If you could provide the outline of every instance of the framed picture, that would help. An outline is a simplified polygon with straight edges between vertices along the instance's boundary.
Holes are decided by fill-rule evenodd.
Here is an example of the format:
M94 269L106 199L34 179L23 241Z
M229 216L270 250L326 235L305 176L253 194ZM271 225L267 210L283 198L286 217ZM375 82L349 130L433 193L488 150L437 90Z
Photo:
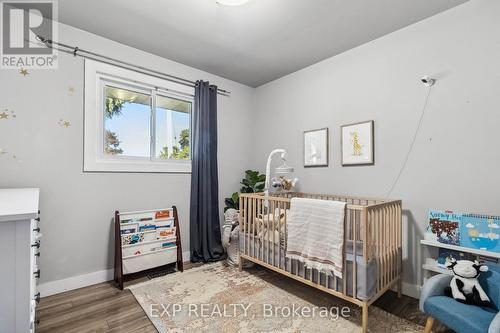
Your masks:
M328 128L324 128L315 130L304 131L304 167L323 167L328 166L329 155L328 142Z
M341 126L341 152L342 164L343 166L356 165L374 165L374 120L363 122Z

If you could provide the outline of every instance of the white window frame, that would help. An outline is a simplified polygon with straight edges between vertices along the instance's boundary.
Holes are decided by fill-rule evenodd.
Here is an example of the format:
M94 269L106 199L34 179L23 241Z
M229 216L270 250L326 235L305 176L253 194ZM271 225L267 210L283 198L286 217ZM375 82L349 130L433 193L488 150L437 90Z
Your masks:
M161 96L175 98L193 103L194 88L164 80L151 76L126 69L86 59L85 64L85 85L84 92L85 96L84 119L84 172L136 172L159 173L191 173L191 160L160 159L155 157L105 156L104 151L104 136L105 130L104 125L104 86L109 85L151 95L151 102L152 110L150 132L151 151L155 153L156 134L155 136L156 95Z

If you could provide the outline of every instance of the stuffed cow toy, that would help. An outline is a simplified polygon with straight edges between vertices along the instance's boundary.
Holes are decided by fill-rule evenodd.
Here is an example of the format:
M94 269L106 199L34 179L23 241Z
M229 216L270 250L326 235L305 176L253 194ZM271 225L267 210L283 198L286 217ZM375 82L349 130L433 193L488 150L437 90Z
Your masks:
M488 272L488 267L479 263L478 261L460 260L452 259L446 266L453 271L454 275L449 286L445 288L445 294L450 297L452 297L456 300L463 303L485 307L490 306L490 300L480 285L477 279L481 272Z

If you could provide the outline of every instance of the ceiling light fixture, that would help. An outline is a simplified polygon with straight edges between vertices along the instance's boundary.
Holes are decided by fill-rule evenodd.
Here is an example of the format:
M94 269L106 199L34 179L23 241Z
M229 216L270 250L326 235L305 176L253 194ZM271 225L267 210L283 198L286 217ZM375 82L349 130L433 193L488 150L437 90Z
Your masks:
M221 5L230 6L240 6L245 4L250 0L216 0L216 3Z

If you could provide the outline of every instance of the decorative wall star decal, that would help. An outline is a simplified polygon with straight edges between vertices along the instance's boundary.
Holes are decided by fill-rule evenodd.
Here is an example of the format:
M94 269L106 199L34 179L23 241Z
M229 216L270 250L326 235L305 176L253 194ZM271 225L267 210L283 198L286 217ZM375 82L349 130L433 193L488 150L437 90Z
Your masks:
M6 108L3 112L0 113L0 120L4 119L6 120L10 118L8 117L16 118L15 112Z
M5 154L8 152L4 149L0 148L0 156Z
M66 120L60 119L58 123L59 123L60 126L65 128L69 128L71 125L70 121Z
M29 74L28 70L27 70L23 68L22 68L19 73L24 76L25 76Z
M68 93L69 95L73 95L74 94L76 90L75 87L71 86L68 88Z

